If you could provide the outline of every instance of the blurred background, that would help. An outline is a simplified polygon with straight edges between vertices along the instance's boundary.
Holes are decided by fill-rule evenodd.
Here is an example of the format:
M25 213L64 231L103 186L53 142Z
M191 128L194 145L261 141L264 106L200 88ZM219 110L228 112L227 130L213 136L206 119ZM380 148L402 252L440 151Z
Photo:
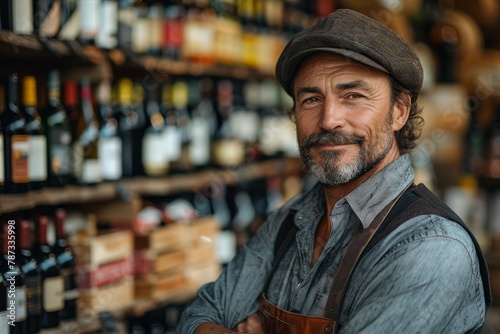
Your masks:
M274 65L289 37L339 8L349 8L364 13L393 29L410 43L421 60L425 72L420 104L424 109L425 126L417 148L411 153L418 178L455 210L475 234L489 262L494 304L488 313L484 333L500 333L499 309L500 285L500 0L2 0L0 4L0 185L1 248L0 269L0 316L16 323L16 327L0 322L0 333L165 333L175 328L180 314L202 284L215 280L222 269L265 220L269 212L314 184L298 160L294 125L289 116L291 101L274 79ZM15 302L15 309L3 307Z

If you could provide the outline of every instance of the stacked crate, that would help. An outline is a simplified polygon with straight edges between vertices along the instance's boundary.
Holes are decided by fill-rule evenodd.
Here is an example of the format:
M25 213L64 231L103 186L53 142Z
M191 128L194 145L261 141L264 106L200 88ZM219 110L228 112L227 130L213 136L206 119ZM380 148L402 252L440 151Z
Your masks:
M77 233L70 238L70 245L74 252L76 261L75 279L79 290L78 305L78 315L94 317L101 311L119 311L130 307L134 301L133 260L134 240L132 231L117 231L98 235L90 235Z
M202 284L215 280L220 272L220 264L216 261L214 240L219 229L219 225L213 216L196 219L188 223L184 222L179 222L156 228L144 234L135 234L135 293L136 299L141 299L162 301L179 294L190 293L197 290Z

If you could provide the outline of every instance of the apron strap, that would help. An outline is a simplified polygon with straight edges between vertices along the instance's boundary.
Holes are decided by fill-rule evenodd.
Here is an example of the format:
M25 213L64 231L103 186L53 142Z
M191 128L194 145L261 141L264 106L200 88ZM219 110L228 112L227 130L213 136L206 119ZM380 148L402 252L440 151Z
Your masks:
M393 207L403 194L412 184L407 187L378 214L367 229L363 229L362 225L360 225L347 246L342 256L338 270L333 279L330 291L325 308L324 316L331 319L336 322L336 327L338 327L338 323L341 306L344 298L348 283L357 264L362 254L373 237ZM338 329L335 328L334 333Z

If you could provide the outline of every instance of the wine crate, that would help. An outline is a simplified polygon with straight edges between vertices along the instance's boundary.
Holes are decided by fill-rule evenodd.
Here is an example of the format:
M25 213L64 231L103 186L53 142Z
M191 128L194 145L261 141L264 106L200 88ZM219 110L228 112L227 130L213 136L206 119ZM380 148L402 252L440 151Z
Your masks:
M135 234L135 249L145 249L157 251L164 251L181 249L189 245L189 238L186 224L174 223L151 230L148 234L140 235Z
M95 236L89 236L76 234L69 238L70 246L74 251L77 264L86 265L94 267L120 260L133 257L134 239L131 231L117 231Z
M187 266L191 264L208 262L209 263L215 262L215 248L213 243L209 242L199 242L201 243L194 244L190 247L184 250L184 266Z
M121 280L109 284L94 288L80 290L77 305L78 313L80 317L96 317L100 311L109 311L111 312L123 310L132 306L134 302L134 280L132 277L128 277Z
M139 299L146 299L160 301L165 299L172 295L183 291L187 289L188 283L183 272L175 270L171 272L162 274L151 274L135 278L135 297Z
M134 256L134 260L135 264L134 267L134 271L136 275L146 275L150 273L154 273L156 274L172 270L176 268L180 268L184 265L185 253L183 250L172 251L166 252L161 252L153 250L136 250Z
M78 289L85 289L102 286L114 282L121 280L134 274L134 261L130 256L129 258L109 263L96 267L91 267L84 265L77 265L75 269L75 277Z

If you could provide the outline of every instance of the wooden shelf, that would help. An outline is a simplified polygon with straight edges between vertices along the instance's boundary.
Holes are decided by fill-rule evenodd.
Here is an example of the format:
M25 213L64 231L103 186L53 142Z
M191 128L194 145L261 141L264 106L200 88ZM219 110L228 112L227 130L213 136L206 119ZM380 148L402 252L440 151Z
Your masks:
M195 173L168 176L160 178L140 177L113 182L107 182L92 186L83 186L71 185L61 188L48 188L23 194L4 194L0 196L0 214L6 214L35 208L39 206L47 205L82 204L96 202L103 202L117 199L124 190L139 195L169 195L185 191L199 190L214 184L230 184L274 176L287 175L301 172L303 168L302 164L297 158L284 158L274 160L252 163L232 168L223 168L207 170Z
M32 35L18 35L8 31L0 30L0 57L15 64L29 64L36 67L41 61L45 62L49 61L62 66L68 60L74 68L75 61L84 64L95 65L106 68L113 66L119 71L133 69L149 73L156 73L160 75L174 75L230 77L238 79L254 79L275 78L274 73L265 73L256 69L240 65L212 64L201 64L183 60L174 60L164 57L135 54L131 52L118 49L108 50L103 50L91 45L82 45L76 41L67 42L49 38L42 38ZM102 79L109 79L108 71L101 71ZM85 69L87 75L90 69Z

